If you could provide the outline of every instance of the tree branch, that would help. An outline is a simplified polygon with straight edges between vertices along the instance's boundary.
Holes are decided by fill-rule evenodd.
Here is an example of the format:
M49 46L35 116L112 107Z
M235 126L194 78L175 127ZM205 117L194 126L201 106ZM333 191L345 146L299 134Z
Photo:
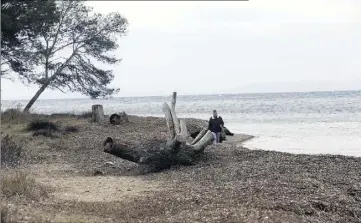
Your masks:
M62 26L64 21L65 15L66 17L66 12L68 12L71 6L72 2L70 1L68 6L64 11L64 8L61 12L61 16L57 30L55 35L54 40L51 47L50 46L49 55L53 54L52 50L53 50L55 45L57 42L58 37Z
M49 43L48 39L44 36L44 39L46 43L46 47L45 62L45 78L48 79L49 61L49 57L50 55L49 52L50 54L49 47Z
M68 59L62 64L50 78L48 78L47 83L46 81L47 85L48 85L55 79L57 75L63 71L63 70L68 64L71 60L76 54L76 51L74 51Z

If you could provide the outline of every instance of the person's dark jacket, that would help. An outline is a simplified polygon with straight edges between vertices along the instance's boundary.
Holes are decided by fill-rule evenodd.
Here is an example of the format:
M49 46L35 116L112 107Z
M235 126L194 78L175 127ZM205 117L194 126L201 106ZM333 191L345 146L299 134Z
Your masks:
M217 118L211 117L209 121L208 130L210 130L212 132L221 132L222 130L221 126L225 125L224 124L222 117L218 116Z

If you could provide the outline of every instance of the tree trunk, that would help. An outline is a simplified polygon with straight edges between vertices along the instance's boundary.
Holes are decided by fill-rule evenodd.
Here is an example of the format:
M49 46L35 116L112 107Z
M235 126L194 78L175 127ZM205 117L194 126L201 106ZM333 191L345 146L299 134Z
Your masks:
M25 112L29 112L30 109L35 102L44 91L47 88L48 84L43 84L33 97L28 103L25 107L23 111Z
M182 138L187 139L188 137L188 132L186 124L186 122L183 118L181 121L180 119L180 130L181 130L179 134Z
M99 123L103 121L104 119L104 115L103 106L101 105L93 105L92 108L92 120L93 122L97 122Z
M115 113L111 115L110 116L109 118L110 124L116 125L120 125L118 124L129 122L129 120L127 114L124 112L120 112L119 114Z
M162 107L163 109L163 113L165 114L166 124L167 122L168 131L170 139L174 138L176 135L174 127L173 119L172 117L171 110L168 104L166 103L164 103Z
M48 71L46 67L45 69L46 75L46 80L45 82L36 93L33 97L28 103L25 107L23 111L25 112L29 112L30 109L35 102L44 91L49 85L64 68L74 56L76 53L76 51L74 51L70 57L65 61L65 63L61 65L53 75L49 78L47 77L48 75Z
M193 146L194 150L198 153L203 152L206 147L207 146L211 144L213 142L214 138L213 134L208 130L204 136L196 143Z
M203 129L192 143L187 143L188 133L185 119L178 120L175 113L176 92L173 93L171 108L167 103L163 103L163 112L164 112L170 138L167 142L156 145L157 149L151 148L132 148L128 145L115 143L109 136L103 144L104 148L104 152L108 153L129 161L140 164L144 164L152 166L157 170L168 168L173 165L190 165L194 164L199 154L203 152L205 148L213 142L213 136L211 132Z
M203 128L193 141L192 140L191 145L193 145L199 141L206 133L207 132L206 128Z
M159 144L160 149L156 150L149 150L146 148L135 148L128 145L115 143L112 138L108 137L104 144L104 152L111 154L118 157L129 161L135 163L142 165L148 165L156 170L162 170L170 167L174 165L190 165L194 164L198 155L202 150L195 150L190 146L185 143L181 143L176 140L169 140L165 145Z
M175 92L173 92L171 106L171 112L173 120L175 132L176 134L180 134L180 124L178 119L176 115L175 107L176 103L176 99L177 93Z

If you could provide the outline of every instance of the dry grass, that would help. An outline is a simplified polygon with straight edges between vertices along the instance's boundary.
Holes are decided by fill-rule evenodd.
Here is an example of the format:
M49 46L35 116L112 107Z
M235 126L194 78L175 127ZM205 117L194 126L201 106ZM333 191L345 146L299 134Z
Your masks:
M2 172L1 181L1 188L2 194L5 198L10 199L16 197L37 201L41 200L40 199L48 197L48 193L47 189L43 186L36 182L34 178L30 177L26 173L19 171L8 171L6 172Z
M84 119L88 119L92 118L92 111L88 111L84 112L77 117Z
M22 112L21 108L19 107L15 108L10 108L2 112L1 113L1 123L4 124L20 124L29 122L35 119L38 119L43 117L45 116L40 114L26 113Z
M22 111L16 108L12 108L10 109L5 110L7 111L1 112L1 122L4 123L10 123L15 122L20 123L29 119L29 115L25 113L21 112Z
M19 142L16 142L11 136L7 135L2 135L1 138L1 166L2 168L7 167L15 167L19 164L23 149Z
M11 108L9 109L8 109L3 112L1 112L2 121L10 120L21 119L21 116L25 114L23 113L22 113L20 109L16 108Z

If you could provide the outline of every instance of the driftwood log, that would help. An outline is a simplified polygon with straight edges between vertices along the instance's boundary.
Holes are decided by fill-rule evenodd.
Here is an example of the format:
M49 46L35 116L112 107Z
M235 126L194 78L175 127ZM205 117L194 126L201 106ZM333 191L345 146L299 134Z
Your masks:
M103 106L101 105L93 105L92 108L92 121L94 122L98 122L98 123L103 121L104 119L104 115Z
M188 141L189 135L185 119L178 119L175 112L176 98L177 95L175 91L173 94L171 107L166 103L163 104L162 108L165 115L165 118L169 134L169 139L165 142L159 143L155 146L149 146L153 148L135 148L129 145L117 143L109 136L103 143L104 148L104 152L111 154L123 159L139 164L150 165L156 170L162 170L174 165L191 165L195 163L197 157L203 152L205 148L213 142L213 136L210 131L203 129L193 141Z
M125 112L121 112L119 113L115 113L110 116L109 121L110 119L110 124L116 125L120 125L118 124L129 122L129 120L127 114Z

